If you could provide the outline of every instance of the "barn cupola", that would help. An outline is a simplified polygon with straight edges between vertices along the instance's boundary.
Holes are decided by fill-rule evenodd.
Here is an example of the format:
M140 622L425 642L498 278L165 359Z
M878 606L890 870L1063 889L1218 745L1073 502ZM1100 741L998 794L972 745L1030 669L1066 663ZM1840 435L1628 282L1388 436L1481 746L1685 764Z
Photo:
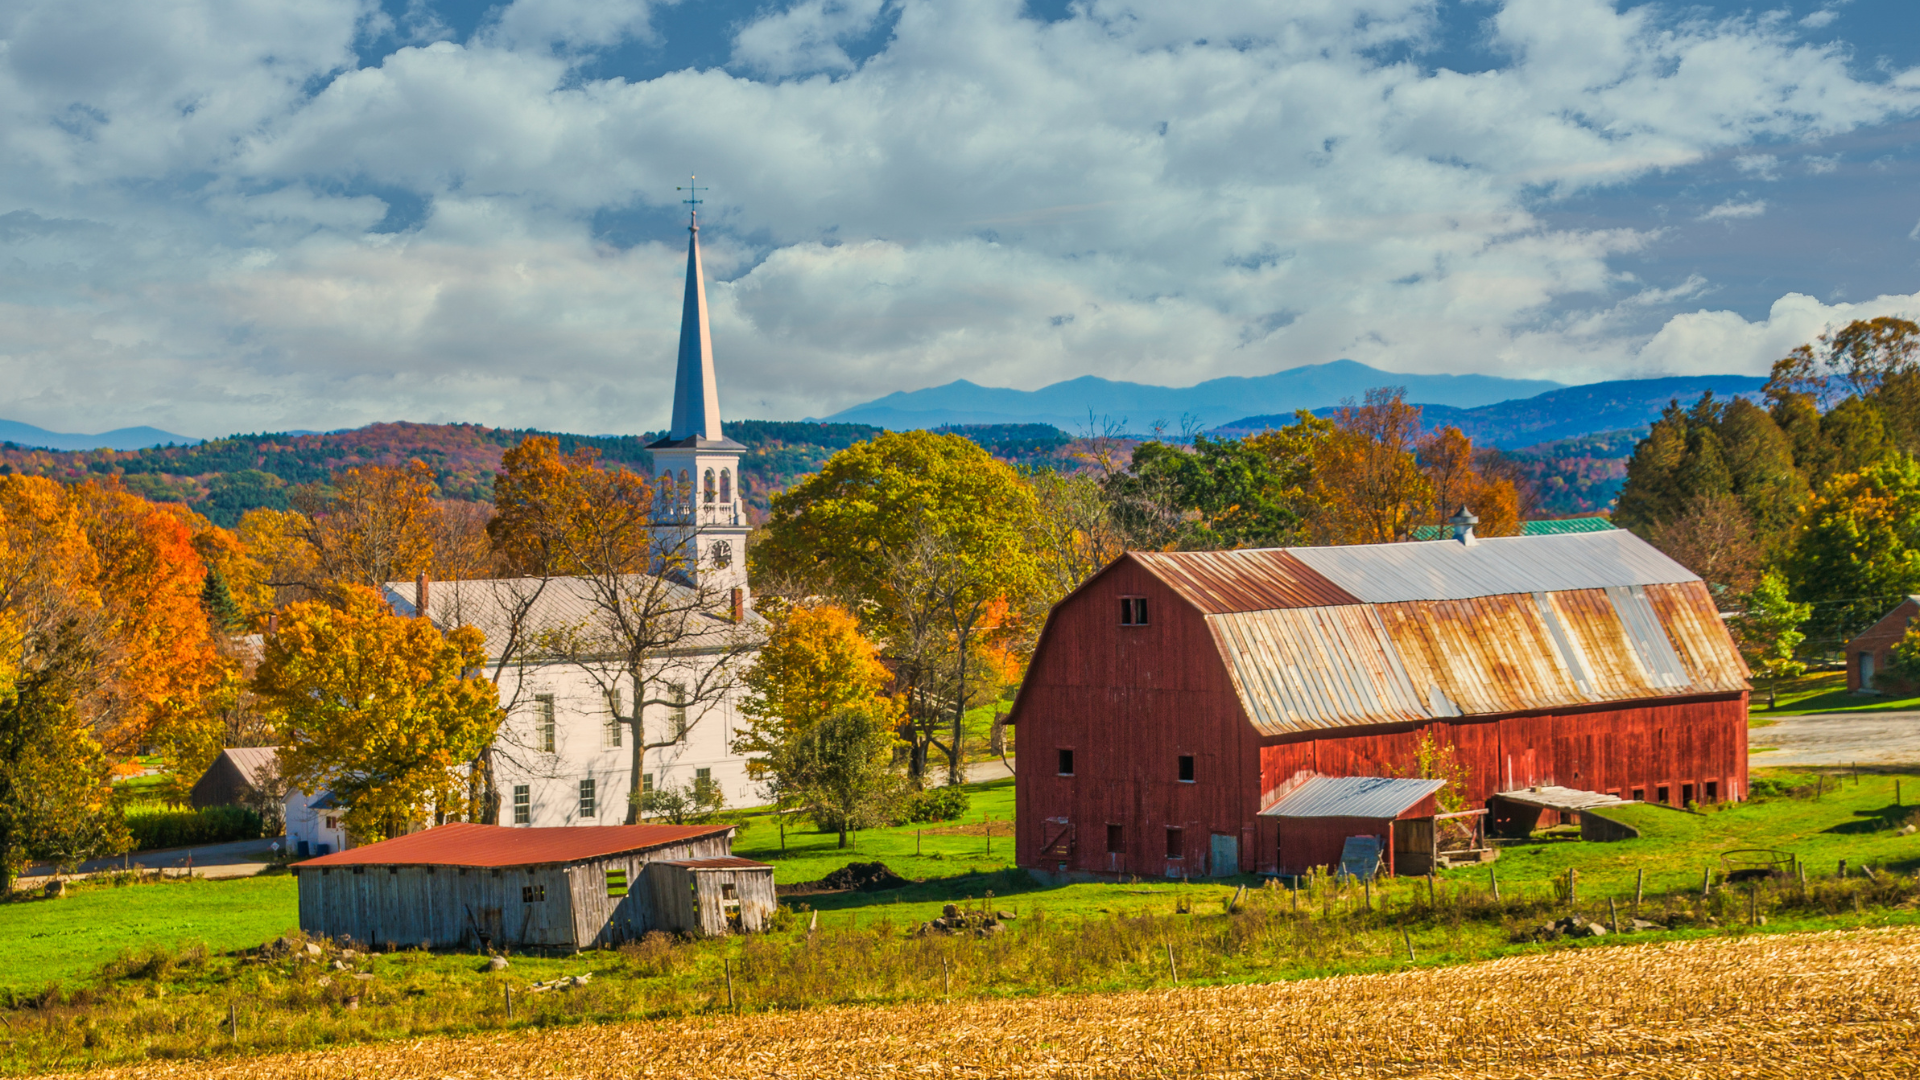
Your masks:
M662 571L684 579L714 596L723 608L735 589L746 596L745 541L748 531L739 466L746 447L726 437L722 431L697 217L698 192L706 188L691 183L684 189L690 196L689 243L671 422L666 437L651 444L655 477L655 544Z
M1462 506L1458 513L1448 522L1453 528L1453 538L1462 544L1471 546L1476 543L1474 528L1478 523L1479 519L1467 508Z

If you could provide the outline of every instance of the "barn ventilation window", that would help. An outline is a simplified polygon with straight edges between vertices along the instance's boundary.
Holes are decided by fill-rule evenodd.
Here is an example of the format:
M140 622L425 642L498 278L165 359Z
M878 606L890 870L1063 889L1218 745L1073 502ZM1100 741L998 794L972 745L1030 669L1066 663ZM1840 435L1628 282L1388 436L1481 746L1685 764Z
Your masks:
M1171 859L1182 859L1184 852L1182 829L1178 827L1167 827L1166 832L1166 858Z
M1178 777L1181 782L1191 783L1195 781L1195 758L1191 755L1180 755L1178 759Z
M1143 597L1121 597L1121 625L1146 625L1148 621L1147 612L1147 600Z
M546 898L544 884L524 885L522 891L523 903L533 903L544 902Z
M1669 788L1665 786L1660 786L1656 788L1656 803L1663 805L1670 805L1669 792Z
M1115 854L1124 853L1124 826L1117 824L1107 824L1106 829L1106 849L1108 853Z
M513 789L513 823L521 825L530 824L531 809L529 785L516 785Z
M1682 785L1682 806L1690 806L1694 804L1694 785L1689 783Z
M579 797L578 816L582 818L592 818L596 816L596 781L591 778L580 780L579 787Z
M1709 781L1704 784L1704 802L1713 803L1718 801L1718 786L1717 781Z
M1632 801L1637 802L1645 802L1645 789L1641 788L1635 788L1632 792Z
M1058 757L1058 774L1064 776L1072 776L1074 772L1074 751L1070 749L1059 749L1057 753Z

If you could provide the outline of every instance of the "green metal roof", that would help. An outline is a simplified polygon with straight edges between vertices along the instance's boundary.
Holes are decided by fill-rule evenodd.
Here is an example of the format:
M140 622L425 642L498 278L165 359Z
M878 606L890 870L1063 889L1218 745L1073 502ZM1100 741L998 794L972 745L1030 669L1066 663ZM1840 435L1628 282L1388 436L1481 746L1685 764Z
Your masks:
M1522 525L1522 536L1543 536L1610 531L1616 528L1608 518L1596 516L1576 518L1526 521ZM1416 527L1412 535L1415 540L1437 540L1447 538L1451 533L1451 527L1443 525L1426 525Z

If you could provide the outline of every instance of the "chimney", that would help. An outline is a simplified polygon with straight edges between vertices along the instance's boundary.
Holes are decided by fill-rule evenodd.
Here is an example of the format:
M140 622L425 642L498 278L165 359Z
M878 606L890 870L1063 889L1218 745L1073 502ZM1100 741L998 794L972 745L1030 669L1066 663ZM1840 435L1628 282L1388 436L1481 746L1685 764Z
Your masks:
M1465 545L1471 546L1477 542L1474 533L1474 526L1480 521L1470 510L1463 506L1460 510L1449 522L1454 527L1454 539Z
M733 622L738 623L744 621L745 605L744 589L736 586L731 589L731 616Z
M415 585L415 613L417 618L423 618L427 617L429 597L429 578L426 572L422 571L417 575Z
M266 628L266 635L271 636L277 633L278 615L277 611L269 613Z

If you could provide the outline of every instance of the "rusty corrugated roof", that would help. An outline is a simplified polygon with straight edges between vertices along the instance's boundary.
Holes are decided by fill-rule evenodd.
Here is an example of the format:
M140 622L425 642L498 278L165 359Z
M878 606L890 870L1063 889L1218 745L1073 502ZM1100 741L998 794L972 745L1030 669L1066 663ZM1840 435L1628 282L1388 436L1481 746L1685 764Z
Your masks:
M1294 549L1254 549L1246 550L1194 552L1133 552L1129 555L1205 613L1212 614L1292 608L1327 607L1361 603L1359 599L1295 557Z
M299 868L369 865L436 865L486 868L567 863L647 850L730 832L733 826L636 825L530 828L515 828L467 823L453 823L296 863Z
M1491 715L1744 690L1747 672L1699 579L1630 533L1618 530L1606 533L1329 548L1130 555L1203 613L1251 723L1265 735L1461 716Z

